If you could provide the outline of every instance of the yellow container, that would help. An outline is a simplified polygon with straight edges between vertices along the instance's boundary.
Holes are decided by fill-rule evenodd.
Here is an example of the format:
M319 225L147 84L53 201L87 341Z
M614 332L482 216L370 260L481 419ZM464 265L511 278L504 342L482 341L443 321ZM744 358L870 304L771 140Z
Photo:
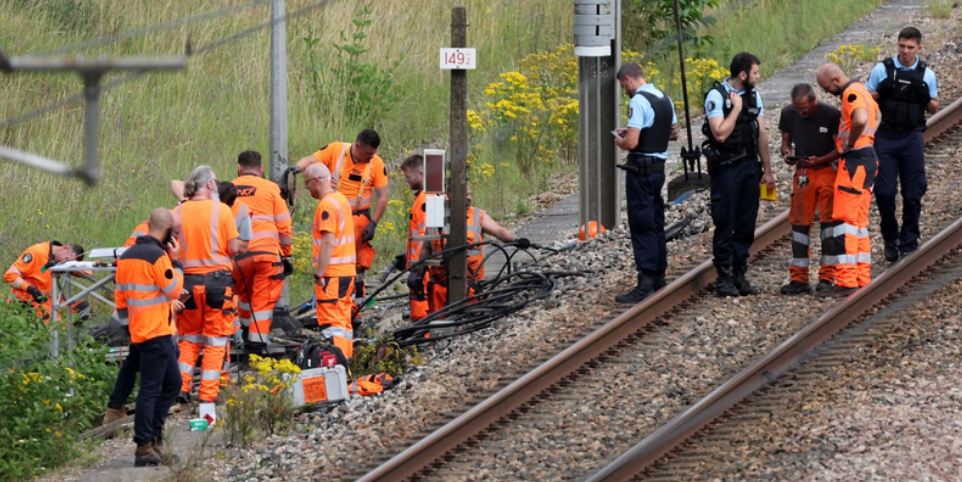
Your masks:
M768 201L774 201L773 202L777 200L777 187L772 189L771 191L768 191L767 184L761 182L760 187L760 199Z

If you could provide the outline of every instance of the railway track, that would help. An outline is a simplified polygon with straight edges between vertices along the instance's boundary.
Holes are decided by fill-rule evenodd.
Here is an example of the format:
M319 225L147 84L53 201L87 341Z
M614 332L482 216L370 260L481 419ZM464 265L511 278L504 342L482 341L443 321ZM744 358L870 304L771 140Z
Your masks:
M516 380L503 381L494 392L468 410L438 422L439 427L414 444L345 478L351 480L574 480L587 477L593 480L624 480L633 477L735 403L734 395L759 388L750 384L769 382L761 363L787 350L796 364L803 352L785 345L800 338L815 346L895 291L897 287L962 243L962 227L955 223L957 236L944 233L843 303L806 299L802 305L786 306L784 296L766 294L747 299L718 299L708 294L716 274L709 260L699 265L639 305L623 313ZM765 222L756 232L752 265L757 276L784 276L785 261L772 252L787 252L788 220L786 211ZM925 136L929 151L962 142L962 99L931 118ZM815 339L803 334L814 316L825 326ZM728 391L733 383L717 384L733 376L755 380L735 391ZM646 439L597 473L592 471L641 439ZM728 337L726 325L733 333L746 323L752 333ZM725 313L735 308L746 319L725 319ZM705 395L721 401L705 403ZM717 411L701 411L707 404ZM754 367L754 378L745 374ZM769 355L752 363L770 349Z

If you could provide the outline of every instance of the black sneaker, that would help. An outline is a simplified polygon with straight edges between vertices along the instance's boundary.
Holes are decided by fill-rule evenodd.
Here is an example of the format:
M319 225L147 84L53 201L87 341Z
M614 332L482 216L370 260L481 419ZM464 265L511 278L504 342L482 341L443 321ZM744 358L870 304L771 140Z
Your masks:
M616 296L615 301L620 303L631 304L637 304L649 296L654 290L654 278L644 273L637 273L638 284L632 290L626 293Z
M819 292L831 289L833 285L833 283L827 280L823 279L820 279L815 288L815 292Z
M808 293L812 291L811 285L794 280L791 280L789 284L783 285L780 290L781 293L785 295L797 295L805 293Z
M718 274L716 282L716 295L719 297L730 297L739 296L739 291L734 284L731 274L731 268L726 266L716 266L716 270Z
M891 263L895 263L899 260L900 254L896 243L885 242L884 253L885 260Z
M824 297L833 297L837 298L846 297L858 291L858 287L851 288L835 285L830 289L818 292L817 291L817 296Z

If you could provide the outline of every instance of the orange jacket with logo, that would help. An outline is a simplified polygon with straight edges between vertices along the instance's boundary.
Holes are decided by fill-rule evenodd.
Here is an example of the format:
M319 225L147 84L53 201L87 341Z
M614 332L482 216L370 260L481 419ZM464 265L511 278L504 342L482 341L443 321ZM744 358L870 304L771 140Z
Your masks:
M467 215L466 245L483 242L483 233L481 225L481 221L486 212L473 206L468 208ZM467 258L468 280L480 280L484 278L484 270L483 265L484 255L481 246L474 246L467 249ZM432 280L442 282L447 281L447 271L445 266L431 267L429 270ZM432 242L432 251L435 253L442 251L441 240L436 240ZM449 236L450 232L450 226L445 225L444 234ZM446 249L454 247L448 243L444 248Z
M368 163L355 163L351 156L351 143L336 142L328 145L312 154L316 161L325 164L332 174L332 181L336 190L344 195L353 211L357 211L369 208L372 200L371 188L380 188L388 185L388 177L386 168L382 158L376 155Z
M325 232L334 233L335 243L324 277L343 277L356 275L356 258L354 226L350 207L344 195L338 192L334 192L324 196L318 204L313 223L313 265L316 270L320 250L322 237Z
M113 317L123 325L128 325L132 343L137 344L159 337L174 334L176 331L171 310L171 301L179 297L184 285L183 271L179 261L172 262L156 238L144 235L138 238L134 245L119 258L115 278L115 294L116 308Z
M277 184L252 174L243 174L232 182L237 187L237 198L234 204L242 203L250 209L253 235L248 248L248 252L260 252L279 253L283 256L290 256L292 247L292 220L286 203L280 194L280 190Z
M25 291L31 284L44 294L50 296L52 288L52 275L46 270L54 264L52 250L54 246L63 246L59 241L50 241L29 246L4 274L4 281L13 285L13 292L19 300L28 302L33 300L32 296Z
M861 135L851 146L852 150L863 148L874 144L875 133L879 127L881 120L881 114L877 103L861 82L851 81L843 89L842 98L842 114L836 143L838 150L842 152L845 142L849 140L852 126L852 115L857 108L864 108L868 114L868 122Z
M148 220L144 220L144 221L137 225L122 247L127 248L132 247L135 243L137 238L146 234L148 230Z
M200 200L196 201L186 201L175 209L181 216L183 228L179 241L181 245L181 260L185 274L203 274L222 270L231 271L232 263L228 251L228 242L239 236L231 210L226 204L209 200Z
M422 242L418 241L416 242L411 240L413 237L425 235L426 231L425 223L426 221L426 193L422 190L416 194L410 214L409 230L407 242L408 250L406 258L408 267L419 260L422 246Z

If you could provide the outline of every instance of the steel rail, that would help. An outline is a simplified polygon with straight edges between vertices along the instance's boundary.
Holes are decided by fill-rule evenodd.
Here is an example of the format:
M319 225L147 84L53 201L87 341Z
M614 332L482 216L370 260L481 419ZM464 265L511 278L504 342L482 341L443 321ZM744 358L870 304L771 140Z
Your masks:
M536 397L536 395L577 370L583 365L661 316L677 308L683 302L690 299L715 280L716 273L709 259L637 305L615 318L512 383L362 477L357 482L390 481L403 480L430 464L464 441L481 432L518 407ZM787 210L758 228L751 251L752 259L767 247L790 234Z
M861 316L869 312L885 299L893 294L909 280L920 274L954 249L962 245L962 217L907 258L886 271L882 275L821 317L808 325L679 415L588 478L583 482L620 482L633 478L728 410L763 386L780 377L808 358L813 350ZM926 142L930 142L962 122L962 97L951 105L929 119L924 136Z

